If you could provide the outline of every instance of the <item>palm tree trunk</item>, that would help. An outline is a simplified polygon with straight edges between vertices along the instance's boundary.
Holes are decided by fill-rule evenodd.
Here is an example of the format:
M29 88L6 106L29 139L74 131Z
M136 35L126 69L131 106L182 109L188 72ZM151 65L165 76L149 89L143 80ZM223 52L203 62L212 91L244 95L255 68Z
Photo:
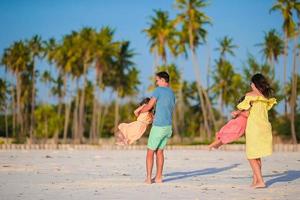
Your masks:
M94 96L93 105L92 122L92 126L90 130L90 141L91 143L96 141L97 137L98 129L98 115L100 110L98 110L98 105L97 96L100 96L98 95L97 94L97 85L98 87L101 83L102 85L102 74L101 70L98 74L96 71L96 86L94 88ZM99 92L100 94L101 90L99 87Z
M6 102L5 100L5 128L6 142L4 143L8 144L8 120L7 117L8 119L7 115L8 115L7 109L8 111Z
M173 122L174 132L174 136L181 138L180 137L178 126L178 118L177 114L178 114L176 111L176 107L173 114ZM178 107L178 105L175 106Z
M104 113L100 115L99 116L100 119L98 120L100 121L99 126L100 126L99 129L99 136L101 139L101 134L103 130L105 119L106 116L108 112L109 105L104 105L104 111L100 113Z
M99 108L99 103L97 100L96 105L96 106L95 110L96 108L95 121L95 132L93 134L93 144L97 144L98 142L98 137L99 131L98 133L99 129L99 124L98 119L99 119L98 115L99 117L99 112L101 112L101 110Z
M17 117L19 130L18 131L18 136L16 136L20 139L22 138L23 140L24 134L24 127L22 113L23 109L22 111L21 98L21 75L19 72L17 75L17 109L18 107L17 112Z
M294 39L293 59L293 63L292 80L292 92L290 101L291 111L291 128L292 140L293 144L297 144L297 140L295 126L295 115L296 109L297 91L297 65L296 61L297 53L297 45L298 35L296 35Z
M75 107L73 113L73 141L75 144L79 143L78 134L78 120L79 122L78 118L79 96L78 89L79 91L78 81L77 79L76 86L76 94Z
M118 128L119 118L119 102L118 89L117 92L115 102L115 114L114 127L114 131L116 132Z
M183 92L182 94L183 86L183 82L181 79L180 82L178 96L179 99L178 104L178 111L177 111L179 115L178 116L179 131L182 132L184 127L184 117L185 109L183 99Z
M212 125L214 129L215 132L216 130L216 120L214 115L212 106L210 102L209 96L208 95L205 91L204 89L201 90L205 92L203 94L207 104L209 116L212 123ZM208 139L211 139L211 134L207 136L209 136L210 138Z
M200 97L201 108L204 121L204 125L205 129L209 135L210 133L211 135L210 131L211 133L209 126L207 116L208 116L207 114L206 105L205 105L203 93L201 85L201 81L200 74L197 63L196 58L195 52L193 50L192 53L192 58L193 62L194 70L196 77L197 87L198 93Z
M287 80L286 73L287 64L288 48L288 37L286 32L285 31L285 36L284 41L285 45L284 48L284 83L283 85L284 89L287 83L287 81L286 78ZM287 99L286 95L287 97L286 93L284 96L285 96L284 101L284 108L285 116L287 116ZM287 92L283 92L285 93Z
M210 81L210 67L211 59L210 52L208 57L207 72L207 89L208 87L207 95L209 96Z
M94 89L94 95L93 104L92 119L91 127L89 137L90 143L93 143L95 134L96 132L96 121L97 117L96 113L97 109L97 103L96 88L97 87L95 84Z
M101 138L101 134L102 135L100 127L101 123L102 116L103 112L102 112L103 110L101 105L100 102L97 106L97 112L98 110L97 114L98 112L96 123L97 121L96 126L96 134L97 132L96 137L97 142L98 144L98 139Z
M62 112L62 108L64 91L62 91L63 94L59 94L58 103L58 117L61 117ZM59 135L61 128L60 123L61 125L60 121L59 124L56 128L54 136L54 143L57 144L58 144ZM61 70L59 75L61 78L62 74L62 73Z
M13 85L11 90L12 92L12 116L13 132L13 137L16 137L16 110L15 95L15 90Z
M82 141L84 134L84 117L85 111L84 113L85 101L85 91L87 79L86 74L87 68L87 64L84 64L83 77L83 87L80 100L79 115L79 137L80 141Z
M68 128L69 119L70 107L69 103L67 103L66 94L67 94L66 90L67 92L67 74L65 73L64 75L63 86L64 84L63 89L63 95L65 107L65 111L64 124L63 139L63 143L67 142L66 141L67 136Z
M268 64L270 65L271 69L271 77L273 81L275 77L275 73L274 58L273 53L271 53L271 55L269 59L268 60Z
M65 116L64 130L63 137L63 143L66 143L67 136L68 130L68 128L70 116L71 105L68 103L66 103Z
M30 131L30 137L29 144L31 144L33 139L33 134L35 122L34 116L35 104L35 68L33 65L32 78L32 89L31 110L31 114Z
M45 129L46 141L47 141L49 137L48 124L48 117L46 112L45 114Z
M155 49L154 56L154 61L153 74L155 74L157 68L159 63L158 62L158 50Z

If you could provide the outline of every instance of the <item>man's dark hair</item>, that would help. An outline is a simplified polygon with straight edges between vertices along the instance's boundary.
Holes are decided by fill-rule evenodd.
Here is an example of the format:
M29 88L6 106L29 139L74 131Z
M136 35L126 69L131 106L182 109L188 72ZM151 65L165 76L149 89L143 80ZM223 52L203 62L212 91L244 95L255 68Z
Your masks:
M156 76L160 77L158 78L163 78L168 84L169 82L169 74L167 72L163 71L156 73Z

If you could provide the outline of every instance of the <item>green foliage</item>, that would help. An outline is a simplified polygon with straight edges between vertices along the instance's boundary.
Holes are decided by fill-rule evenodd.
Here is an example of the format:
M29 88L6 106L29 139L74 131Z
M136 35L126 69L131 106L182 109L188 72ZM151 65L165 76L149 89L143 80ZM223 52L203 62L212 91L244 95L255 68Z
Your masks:
M54 106L53 105L45 104L37 107L34 114L35 114L35 117L37 124L35 132L35 137L38 138L49 138L53 137L54 133L58 126L61 127L62 127L62 123L63 121L62 116L58 116L58 115Z
M282 116L278 116L276 119L272 120L272 127L276 134L286 139L292 138L291 137L291 125L289 117L284 115ZM300 138L300 114L299 110L298 110L295 121L296 136L299 141Z

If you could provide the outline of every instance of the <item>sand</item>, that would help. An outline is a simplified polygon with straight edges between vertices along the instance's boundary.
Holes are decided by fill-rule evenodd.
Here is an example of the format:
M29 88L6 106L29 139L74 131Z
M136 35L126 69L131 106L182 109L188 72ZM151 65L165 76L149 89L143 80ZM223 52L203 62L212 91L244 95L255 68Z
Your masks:
M143 199L223 199L239 199L256 199L277 200L289 199L293 200L300 199L300 152L276 152L271 156L263 159L263 174L268 187L264 189L253 189L249 187L251 180L251 171L243 151L214 151L210 152L203 150L166 150L165 155L164 183L147 185L143 183L145 176L145 150L16 150L1 150L0 155L0 199L6 200L61 199L66 200L81 199Z

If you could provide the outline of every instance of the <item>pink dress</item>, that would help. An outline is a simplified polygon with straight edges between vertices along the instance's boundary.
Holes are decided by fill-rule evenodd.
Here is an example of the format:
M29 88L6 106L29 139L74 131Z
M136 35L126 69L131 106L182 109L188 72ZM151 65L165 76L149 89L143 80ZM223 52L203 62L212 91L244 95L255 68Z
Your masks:
M138 116L136 121L129 123L122 123L118 125L119 132L117 138L120 142L124 142L126 144L131 144L137 140L143 135L146 130L148 125L152 123L153 119L153 117L152 113L147 112L143 112L145 113L142 113Z
M237 117L231 120L221 128L219 132L217 132L216 136L218 140L219 140L224 144L226 144L236 140L242 136L245 132L247 121L247 116L248 118L247 112L241 112Z

